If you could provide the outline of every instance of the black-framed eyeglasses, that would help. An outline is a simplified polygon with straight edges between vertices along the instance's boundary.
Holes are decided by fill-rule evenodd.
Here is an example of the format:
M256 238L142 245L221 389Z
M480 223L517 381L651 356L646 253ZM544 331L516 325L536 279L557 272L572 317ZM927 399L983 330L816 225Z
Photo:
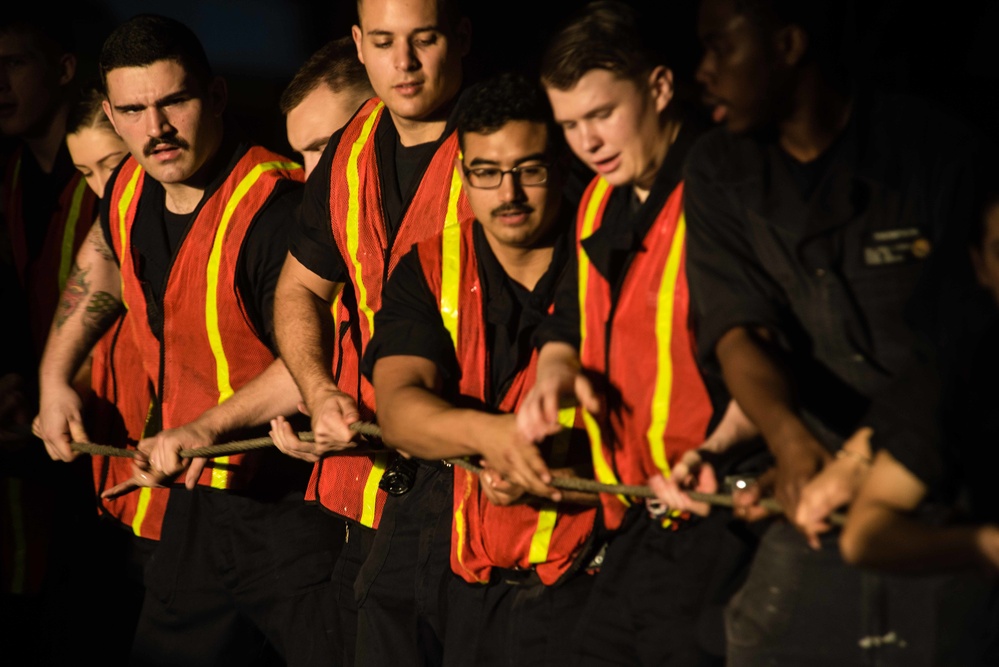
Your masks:
M539 186L547 183L549 168L546 164L535 164L515 167L508 170L504 170L494 167L463 168L470 186L480 189L495 189L500 187L505 174L510 174L518 181L521 186Z

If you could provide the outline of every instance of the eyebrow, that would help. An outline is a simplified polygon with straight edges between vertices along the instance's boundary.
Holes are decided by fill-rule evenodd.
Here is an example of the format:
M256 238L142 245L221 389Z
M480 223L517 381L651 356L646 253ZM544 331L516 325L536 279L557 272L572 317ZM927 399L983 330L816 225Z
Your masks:
M514 166L518 166L526 162L543 161L547 158L547 155L543 153L536 153L519 158L514 162ZM500 162L476 157L469 164L470 167L479 166L498 166Z
M173 92L159 99L155 100L152 106L161 106L178 101L191 98L192 96L190 92L187 88ZM121 112L130 111L139 111L150 105L138 104L124 104L122 105L114 105L113 108L117 111Z
M414 34L424 32L442 32L438 25L430 25L413 29L407 34ZM394 36L398 33L382 29L373 29L365 33L370 36Z

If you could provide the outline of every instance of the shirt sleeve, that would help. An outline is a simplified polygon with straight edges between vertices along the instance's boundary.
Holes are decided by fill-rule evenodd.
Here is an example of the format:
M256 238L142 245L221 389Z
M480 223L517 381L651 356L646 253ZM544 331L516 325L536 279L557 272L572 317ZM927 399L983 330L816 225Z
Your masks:
M287 254L289 225L294 219L302 200L302 184L292 180L282 180L258 214L246 238L237 269L237 284L251 320L261 336L261 340L276 354L277 348L274 338L273 315L274 291Z
M375 316L375 332L366 349L361 370L370 380L376 360L390 356L418 356L432 361L446 381L458 379L459 375L455 349L449 333L445 327L435 298L426 282L415 246L399 263L390 277L382 293L382 304Z
M532 339L535 347L539 349L549 342L564 342L578 349L581 343L580 336L580 321L578 287L578 260L575 244L571 244L567 264L555 291L553 312L546 316L536 329Z
M704 369L716 367L715 348L719 340L727 331L740 326L759 326L781 333L781 307L787 301L784 293L762 266L751 242L749 224L740 214L739 207L728 190L716 177L717 166L724 163L724 156L717 151L709 152L701 141L692 151L685 168L684 205L687 228L687 270L691 301L692 325L696 333L697 349Z
M310 175L306 183L301 207L289 235L287 247L293 256L304 266L320 277L333 282L342 283L346 281L346 266L333 237L330 207L330 189L332 162L342 130L330 139L316 167Z

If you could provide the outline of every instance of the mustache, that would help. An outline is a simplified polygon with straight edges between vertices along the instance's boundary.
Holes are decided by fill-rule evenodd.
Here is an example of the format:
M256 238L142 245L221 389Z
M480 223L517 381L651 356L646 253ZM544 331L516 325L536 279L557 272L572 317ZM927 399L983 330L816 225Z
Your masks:
M504 204L491 211L491 217L497 217L509 214L531 214L534 210L534 208L526 204L513 202L510 203Z
M167 136L150 140L143 149L143 154L147 157L153 154L155 150L164 146L168 146L183 149L189 149L189 143L177 136Z

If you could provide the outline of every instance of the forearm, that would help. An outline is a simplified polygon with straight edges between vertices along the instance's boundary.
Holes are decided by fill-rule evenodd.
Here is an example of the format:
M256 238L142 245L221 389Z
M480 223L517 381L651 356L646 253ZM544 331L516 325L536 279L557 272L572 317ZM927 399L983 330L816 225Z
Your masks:
M887 506L873 503L866 503L862 506L851 509L849 523L853 529L843 535L841 544L845 560L854 564L907 573L923 573L953 570L979 566L983 559L980 544L988 527L964 526L939 527L927 524Z
M277 358L260 374L237 390L225 401L207 410L196 419L197 425L211 433L217 438L223 434L264 425L276 416L288 416L296 413L301 396L296 385L283 361Z
M309 408L314 410L329 393L337 390L332 373L332 363L334 344L337 339L331 304L342 285L319 281L320 288L310 287L286 271L282 273L275 294L275 311L274 320L275 334L281 356ZM298 265L302 272L306 270Z
M716 350L726 384L733 398L751 422L756 425L774 454L779 456L796 442L813 437L798 414L790 381L770 348L771 343L763 338L761 334L744 327L729 330L719 341Z
M563 373L578 373L581 369L581 365L578 351L575 347L563 342L553 341L545 344L539 352L537 366L537 377Z
M418 386L406 386L377 394L379 423L385 443L418 458L433 459L478 455L483 453L478 443L482 433L489 432L493 421L503 417L475 410L456 407L427 388Z

